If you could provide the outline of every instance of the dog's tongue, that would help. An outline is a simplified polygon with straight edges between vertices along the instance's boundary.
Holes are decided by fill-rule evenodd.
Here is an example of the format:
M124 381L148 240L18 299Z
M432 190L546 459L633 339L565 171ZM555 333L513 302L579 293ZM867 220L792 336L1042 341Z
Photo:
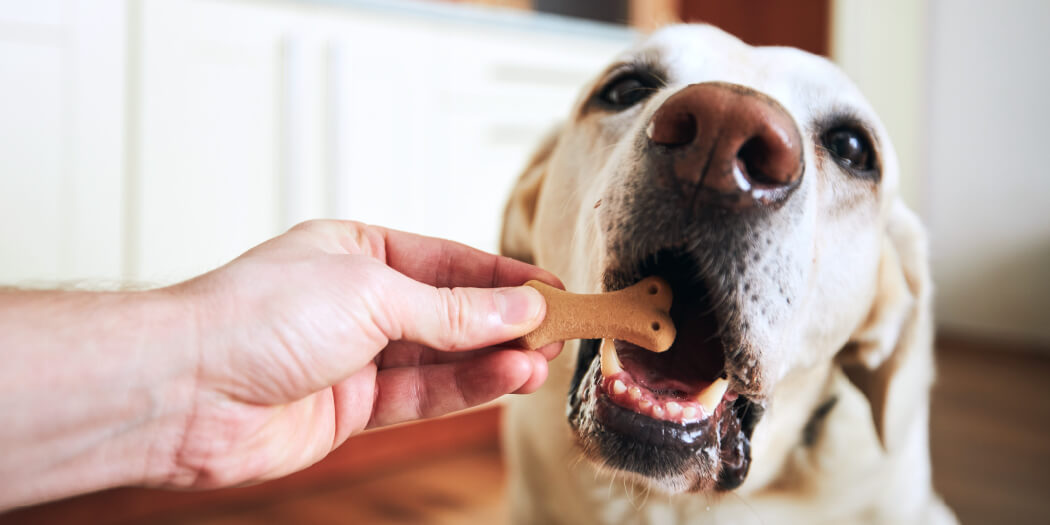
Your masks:
M670 362L666 363L658 359L648 358L657 355L635 347L628 343L618 342L616 347L625 371L635 382L656 394L672 398L686 399L697 393L710 384L710 381L688 378L683 369L677 369L678 375Z
M625 342L618 341L615 346L624 370L635 382L657 394L669 397L685 399L693 397L712 383L714 379L702 373L689 352L675 351L671 350L660 354L654 353Z

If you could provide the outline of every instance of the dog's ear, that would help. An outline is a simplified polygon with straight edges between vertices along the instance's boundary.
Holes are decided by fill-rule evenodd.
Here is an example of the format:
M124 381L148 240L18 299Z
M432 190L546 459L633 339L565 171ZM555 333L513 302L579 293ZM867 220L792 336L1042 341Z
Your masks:
M894 445L887 440L897 434L896 427L905 423L916 393L899 388L893 388L895 384L918 384L927 389L932 379L932 325L930 308L931 290L925 233L916 215L898 200L891 209L883 242L876 295L869 315L857 329L844 349L839 353L838 360L849 379L869 401L875 429L881 444L888 450Z
M554 129L543 141L516 182L505 208L504 213L500 245L501 254L532 264L534 260L532 232L538 201L547 172L548 162L560 135L560 129Z

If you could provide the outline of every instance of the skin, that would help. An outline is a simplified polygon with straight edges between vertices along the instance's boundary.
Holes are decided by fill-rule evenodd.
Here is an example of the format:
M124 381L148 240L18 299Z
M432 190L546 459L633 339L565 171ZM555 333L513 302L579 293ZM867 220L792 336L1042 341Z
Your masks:
M255 483L292 473L315 463L359 431L400 422L435 417L488 401L507 393L533 393L547 377L547 362L561 350L560 342L531 353L499 346L532 330L542 321L546 306L537 291L519 284L534 278L561 287L556 277L532 266L446 241L350 222L312 220L258 246L219 269L173 287L135 292L0 291L0 347L6 364L0 368L0 411L6 415L0 438L0 510L124 484L196 489Z

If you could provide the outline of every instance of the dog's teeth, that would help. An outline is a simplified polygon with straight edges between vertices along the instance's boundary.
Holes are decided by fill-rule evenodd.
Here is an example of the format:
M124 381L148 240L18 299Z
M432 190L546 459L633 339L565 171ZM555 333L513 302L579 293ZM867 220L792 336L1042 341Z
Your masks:
M612 386L613 393L618 395L627 392L627 387L620 379L615 379Z
M668 416L673 417L677 417L682 412L682 408L680 404L676 402L668 402L665 406L666 411Z
M629 398L633 400L637 400L641 398L642 393L640 388L637 386L633 386L628 389Z
M646 410L650 408L653 404L651 400L643 399L638 402L638 407L642 410Z
M654 404L652 407L651 412L654 417L661 417L664 415L665 411L664 407L658 404Z
M724 395L728 388L729 384L728 380L724 378L719 378L708 386L696 396L696 401L702 405L708 415L712 415L719 404L720 404Z
M611 377L623 371L623 368L615 349L614 341L611 339L603 339L600 349L600 362L602 375L606 377Z
M650 140L653 138L655 127L654 121L650 121L646 129L646 135Z
M696 408L691 406L687 406L682 409L682 414L683 418L689 420L695 418L697 414Z

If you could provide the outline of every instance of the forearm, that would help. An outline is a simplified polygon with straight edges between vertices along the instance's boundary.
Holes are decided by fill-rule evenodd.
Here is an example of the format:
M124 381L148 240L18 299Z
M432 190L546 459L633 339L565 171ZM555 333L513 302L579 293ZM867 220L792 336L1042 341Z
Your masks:
M192 346L195 321L189 309L169 292L57 292L0 290L0 415L0 509L126 484L161 482L170 471L170 462L178 448L191 397L196 359Z

